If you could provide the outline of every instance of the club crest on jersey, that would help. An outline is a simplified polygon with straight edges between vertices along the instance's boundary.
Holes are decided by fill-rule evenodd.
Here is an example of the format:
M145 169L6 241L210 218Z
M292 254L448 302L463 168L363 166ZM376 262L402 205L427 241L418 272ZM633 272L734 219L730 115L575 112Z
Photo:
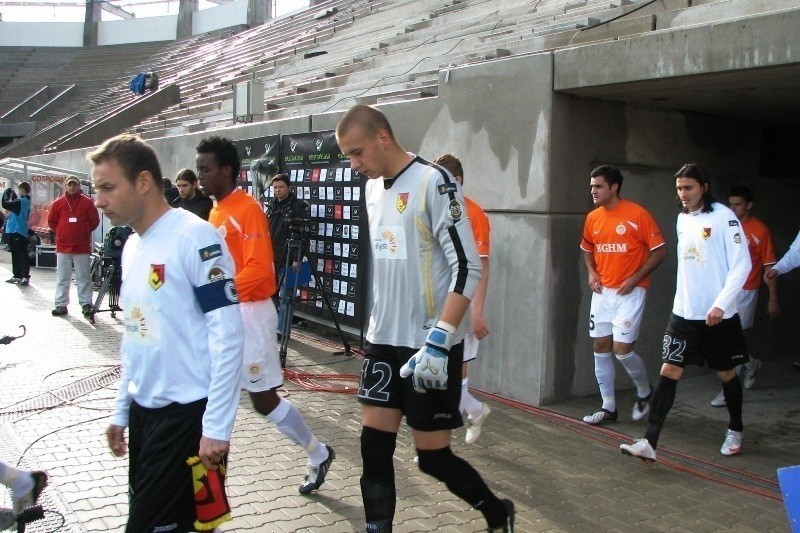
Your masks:
M463 210L461 205L458 201L454 199L455 200L451 200L448 207L450 216L455 221L459 221L463 214Z
M164 285L165 281L165 265L161 264L159 265L151 264L148 280L150 286L153 290L157 291Z
M620 223L616 228L616 232L618 235L622 235L626 233L627 230L626 229L625 225L622 223Z
M741 242L741 237L739 233L737 232L734 236L734 238L733 239L736 244L740 244Z
M399 213L404 212L408 204L409 193L398 193L396 201L396 207Z
M702 237L704 240L708 240L711 236L712 228L708 227L702 229Z

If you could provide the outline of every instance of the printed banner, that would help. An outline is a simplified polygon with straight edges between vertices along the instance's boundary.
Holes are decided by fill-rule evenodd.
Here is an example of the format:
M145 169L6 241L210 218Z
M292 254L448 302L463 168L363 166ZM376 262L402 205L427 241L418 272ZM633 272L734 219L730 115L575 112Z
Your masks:
M360 253L366 246L362 241L367 235L363 189L366 177L351 171L348 157L340 152L333 130L281 136L280 163L281 172L288 176L295 195L309 204L310 217L306 244L309 263L316 274L307 286L300 287L296 309L308 315L326 317L323 293L327 296L331 309L340 323L362 329L364 320L364 278L357 274L365 272L366 254Z
M259 201L263 208L268 196L269 181L279 170L280 138L277 134L253 139L234 141L241 162L240 179L239 186Z

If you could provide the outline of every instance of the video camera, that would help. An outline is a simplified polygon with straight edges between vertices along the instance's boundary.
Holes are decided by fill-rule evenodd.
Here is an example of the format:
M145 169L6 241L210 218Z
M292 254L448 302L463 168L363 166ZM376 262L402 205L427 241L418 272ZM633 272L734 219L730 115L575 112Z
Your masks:
M250 167L251 171L269 176L273 176L279 172L279 168L274 159L269 157L266 154L258 159L251 162Z
M290 238L297 239L302 239L308 237L311 232L310 218L300 217L296 217L288 219L289 224Z
M128 226L115 226L117 227L112 227L106 235L103 247L103 257L109 259L117 259L121 258L123 247L128 237L133 233L133 229Z

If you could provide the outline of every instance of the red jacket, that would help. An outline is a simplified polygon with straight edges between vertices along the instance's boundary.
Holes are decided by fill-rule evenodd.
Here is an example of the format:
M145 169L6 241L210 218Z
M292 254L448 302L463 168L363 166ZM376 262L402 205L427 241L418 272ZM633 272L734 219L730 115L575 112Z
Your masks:
M65 194L51 203L48 216L48 225L55 232L56 244L56 251L60 253L87 254L91 253L92 247L91 233L99 226L99 215L92 199L81 193L74 195Z

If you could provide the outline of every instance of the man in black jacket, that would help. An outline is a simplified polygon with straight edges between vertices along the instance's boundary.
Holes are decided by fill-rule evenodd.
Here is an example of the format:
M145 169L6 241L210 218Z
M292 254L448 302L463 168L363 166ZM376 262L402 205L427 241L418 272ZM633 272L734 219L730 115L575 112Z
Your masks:
M288 177L282 173L274 176L271 183L275 196L267 205L266 213L269 220L270 235L272 240L276 274L284 267L286 259L284 252L285 244L290 235L290 220L300 218L308 218L308 204L304 201L298 199L291 190ZM295 267L301 258L293 258L292 263Z
M196 174L191 170L186 168L179 171L176 176L175 181L179 196L171 202L171 207L179 207L187 210L195 214L204 220L208 220L210 212L213 206L213 201L200 190Z
M280 310L280 299L284 289L280 285L281 277L280 273L286 262L285 245L291 234L290 225L292 219L308 218L308 203L297 198L291 190L289 178L284 174L278 174L273 177L271 182L274 192L274 198L267 204L266 211L269 222L270 235L272 240L274 264L279 286L277 294L272 299ZM290 262L297 271L302 257L293 257ZM293 325L304 325L304 321L293 317Z

